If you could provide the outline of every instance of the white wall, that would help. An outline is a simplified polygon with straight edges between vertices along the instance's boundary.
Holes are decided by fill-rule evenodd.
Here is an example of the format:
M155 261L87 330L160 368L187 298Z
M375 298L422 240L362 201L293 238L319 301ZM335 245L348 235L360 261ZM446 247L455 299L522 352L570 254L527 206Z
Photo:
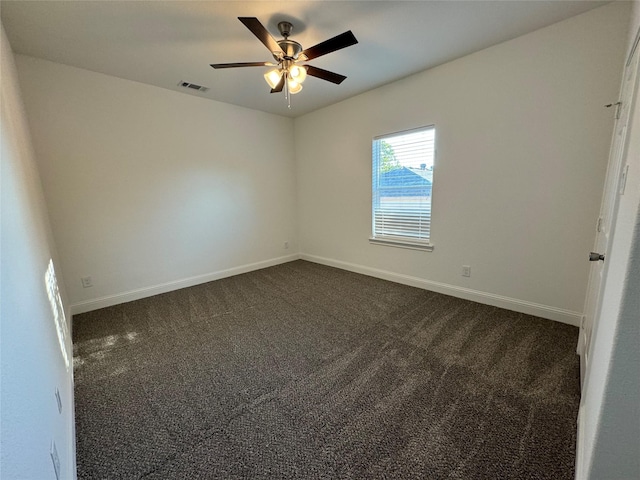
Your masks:
M636 90L631 122L628 128L627 149L623 165L629 165L627 184L624 195L619 197L620 201L616 219L614 236L606 258L608 266L605 279L601 310L592 341L589 371L586 378L581 406L576 479L625 479L640 478L640 377L637 370L640 365L640 102L638 90ZM640 24L640 2L635 1L633 9L628 52Z
M52 258L58 268L39 176L35 163L11 49L2 26L1 38L0 99L1 106L0 143L1 166L0 321L1 378L0 475L1 479L56 479L50 454L51 441L55 441L60 460L61 479L75 478L72 368L65 365L44 277ZM67 352L71 353L71 339L68 330L63 335ZM55 397L55 388L59 389L63 408L60 415ZM57 275L63 300L64 290L59 269ZM64 309L65 317L69 318L68 309Z
M582 312L589 265L585 258L592 246L613 123L611 111L602 107L617 96L630 5L617 2L374 90L294 120L298 174L299 221L301 253L306 258L576 324ZM373 136L435 123L437 149L434 184L432 236L434 252L425 252L368 244L371 227L371 140ZM460 266L471 265L472 277L463 279Z
M105 306L283 261L282 257L297 251L293 120L29 57L17 55L17 65L51 219L74 313ZM82 289L80 278L91 275L94 286ZM284 241L289 241L290 249L284 250Z

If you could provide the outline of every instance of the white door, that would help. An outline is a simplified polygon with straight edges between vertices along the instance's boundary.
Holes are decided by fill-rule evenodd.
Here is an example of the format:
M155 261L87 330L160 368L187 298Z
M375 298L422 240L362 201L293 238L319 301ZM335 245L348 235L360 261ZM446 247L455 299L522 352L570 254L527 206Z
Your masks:
M638 43L640 36L639 30L635 43L625 67L619 102L612 105L613 114L616 118L599 219L597 225L597 234L593 253L604 256L604 260L593 259L590 274L583 320L580 330L577 350L580 355L581 384L583 384L589 364L589 352L592 333L597 326L602 291L604 286L602 281L606 268L606 253L613 234L614 219L617 209L619 195L623 193L626 180L626 165L622 165L627 128L630 115L631 105L635 88L640 54ZM588 252L585 252L585 261L587 261Z

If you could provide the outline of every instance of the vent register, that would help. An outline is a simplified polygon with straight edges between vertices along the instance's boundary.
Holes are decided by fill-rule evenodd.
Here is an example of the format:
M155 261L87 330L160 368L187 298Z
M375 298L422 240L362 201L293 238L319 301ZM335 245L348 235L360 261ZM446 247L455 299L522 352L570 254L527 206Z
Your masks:
M210 88L199 85L184 81L180 81L178 84L179 87L181 87L192 90L201 92L205 92L209 90L209 89Z

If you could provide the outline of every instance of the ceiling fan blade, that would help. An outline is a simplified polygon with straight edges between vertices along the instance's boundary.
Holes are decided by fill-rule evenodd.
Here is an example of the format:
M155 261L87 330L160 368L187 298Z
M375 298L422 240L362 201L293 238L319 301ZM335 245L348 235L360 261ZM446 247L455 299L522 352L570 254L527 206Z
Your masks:
M272 53L284 53L280 46L256 17L237 17Z
M342 83L347 77L336 73L308 65L306 65L307 74L336 84Z
M271 90L270 93L278 93L282 91L284 87L285 81L285 75L282 75L282 76L279 82L276 86L276 87Z
M318 57L358 43L357 39L350 30L339 35L320 43L305 50L300 54L306 56L307 60L311 60Z
M266 66L275 66L275 64L268 62L244 62L240 63L233 63L213 64L209 65L215 69L233 68L240 67Z

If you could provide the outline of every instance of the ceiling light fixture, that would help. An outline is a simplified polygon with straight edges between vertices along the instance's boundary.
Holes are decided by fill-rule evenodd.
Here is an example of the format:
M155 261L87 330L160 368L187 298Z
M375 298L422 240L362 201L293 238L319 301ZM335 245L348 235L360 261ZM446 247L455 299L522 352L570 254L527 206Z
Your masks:
M302 84L307 77L306 70L303 66L293 65L286 69L284 68L279 69L275 68L270 70L266 73L264 75L265 80L272 89L275 89L281 81L284 74L291 94L295 94L302 90Z
M285 96L288 102L289 109L291 105L290 95L294 95L300 92L303 88L303 83L307 76L307 70L305 66L296 65L296 60L285 59L281 63L278 68L274 68L266 72L264 76L266 83L274 90L280 91L282 88L285 92Z

